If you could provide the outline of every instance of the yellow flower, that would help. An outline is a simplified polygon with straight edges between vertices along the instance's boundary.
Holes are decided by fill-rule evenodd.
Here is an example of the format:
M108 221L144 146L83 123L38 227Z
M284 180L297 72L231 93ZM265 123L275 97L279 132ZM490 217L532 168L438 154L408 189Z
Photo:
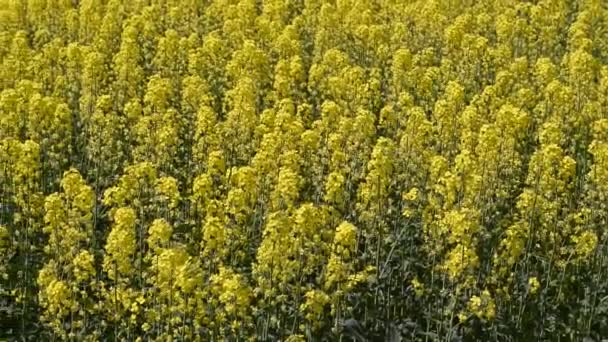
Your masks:
M187 261L189 256L184 248L179 247L175 248L165 249L159 253L157 265L158 276L156 280L156 285L160 288L167 291L175 286L179 270Z
M598 240L597 235L590 231L585 231L579 235L572 238L573 242L576 244L575 249L577 255L581 258L585 258L592 254L595 249L597 245Z
M326 202L339 204L343 203L343 196L344 190L343 190L345 178L339 171L334 171L328 175L326 183L325 188L326 193L324 198Z
M283 206L292 207L299 195L300 186L302 181L300 176L290 168L281 168L279 172L278 181L276 187L271 195L273 206L276 208Z
M482 306L482 302L480 297L478 296L472 296L469 301L468 306L469 310L474 314L479 317L483 316Z
M530 277L528 280L528 282L529 290L531 294L535 294L538 290L540 286L540 284L537 278L535 277Z
M2 252L5 247L8 246L8 242L9 234L8 230L5 226L1 225L0 226L0 252Z
M305 342L306 340L304 336L302 335L291 335L284 341L289 342Z
M495 318L495 314L496 306L494 300L491 296L490 292L486 289L482 292L482 294L481 298L485 305L485 318L488 320L492 320Z
M136 245L135 226L137 218L135 211L127 207L117 209L114 215L114 225L107 239L106 246L106 256L104 262L104 268L111 279L115 279L115 275L114 262L116 265L116 271L123 274L128 274L131 267L131 258L135 253Z
M461 323L466 321L468 318L468 314L467 316L464 312L460 312L458 315L458 318Z
M417 296L419 297L420 295L421 297L424 292L424 285L419 281L417 277L411 281L411 284L413 288L416 295Z
M408 192L403 195L403 199L407 201L413 201L417 200L419 196L419 192L418 188L415 187L411 189Z
M95 275L94 260L93 256L86 250L81 252L74 258L73 263L75 267L75 275L78 282L82 281L87 279Z
M336 233L334 239L335 244L341 246L345 250L351 251L354 249L356 242L356 238L357 228L349 222L343 221L336 229Z
M443 265L442 264L442 269L447 272L450 279L454 280L461 276L463 276L467 270L475 269L479 263L479 258L473 249L466 245L458 244L449 252Z
M171 226L163 219L157 219L153 221L153 222L148 231L149 235L147 240L148 244L151 248L156 248L165 244L170 240L173 230Z
M207 165L208 169L208 174L214 176L220 176L224 175L226 167L223 154L221 151L214 151L209 154Z
M224 306L225 313L231 315L243 316L249 309L249 305L251 300L251 290L243 281L242 277L231 269L230 268L220 267L219 274L216 274L211 277L211 282L213 286L213 291L216 296L218 296L219 300Z
M204 204L209 200L213 191L213 179L207 174L203 174L197 177L196 177L193 183L192 196L193 200L199 201Z
M217 217L208 215L205 224L203 228L203 238L201 242L201 246L203 247L203 251L204 255L212 255L221 256L224 251L224 246L227 240L226 234L227 232L221 219Z
M318 290L309 290L305 295L305 301L300 307L301 310L306 312L305 318L312 322L316 322L323 313L325 307L329 302L329 296L325 292Z
M158 178L156 189L159 194L162 201L169 201L169 207L173 208L177 207L178 202L180 198L180 194L178 188L177 180L172 177L164 177L159 179Z
M480 297L475 295L470 298L468 305L468 310L479 318L486 320L493 320L495 317L495 303L489 291L487 289L482 292Z

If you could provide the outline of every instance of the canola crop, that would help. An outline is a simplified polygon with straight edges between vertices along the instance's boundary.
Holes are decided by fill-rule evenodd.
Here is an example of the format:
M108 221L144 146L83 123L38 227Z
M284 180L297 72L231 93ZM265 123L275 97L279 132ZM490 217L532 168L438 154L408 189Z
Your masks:
M0 339L31 341L599 341L608 334L608 5L602 0L131 0L0 0Z

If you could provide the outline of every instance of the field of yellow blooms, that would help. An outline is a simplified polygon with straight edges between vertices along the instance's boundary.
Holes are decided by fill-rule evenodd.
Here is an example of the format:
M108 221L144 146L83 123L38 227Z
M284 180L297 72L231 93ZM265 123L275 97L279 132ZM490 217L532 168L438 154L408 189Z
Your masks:
M608 337L608 2L599 0L0 0L0 341L324 341L361 342L570 341L599 342Z

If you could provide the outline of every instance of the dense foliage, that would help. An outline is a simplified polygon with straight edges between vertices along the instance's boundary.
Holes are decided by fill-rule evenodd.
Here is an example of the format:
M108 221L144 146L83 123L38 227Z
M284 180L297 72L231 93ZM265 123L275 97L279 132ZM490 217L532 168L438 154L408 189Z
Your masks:
M603 0L262 0L0 0L0 339L96 341L100 340L157 341L343 341L368 339L382 341L598 341L608 333L608 45L608 8Z

